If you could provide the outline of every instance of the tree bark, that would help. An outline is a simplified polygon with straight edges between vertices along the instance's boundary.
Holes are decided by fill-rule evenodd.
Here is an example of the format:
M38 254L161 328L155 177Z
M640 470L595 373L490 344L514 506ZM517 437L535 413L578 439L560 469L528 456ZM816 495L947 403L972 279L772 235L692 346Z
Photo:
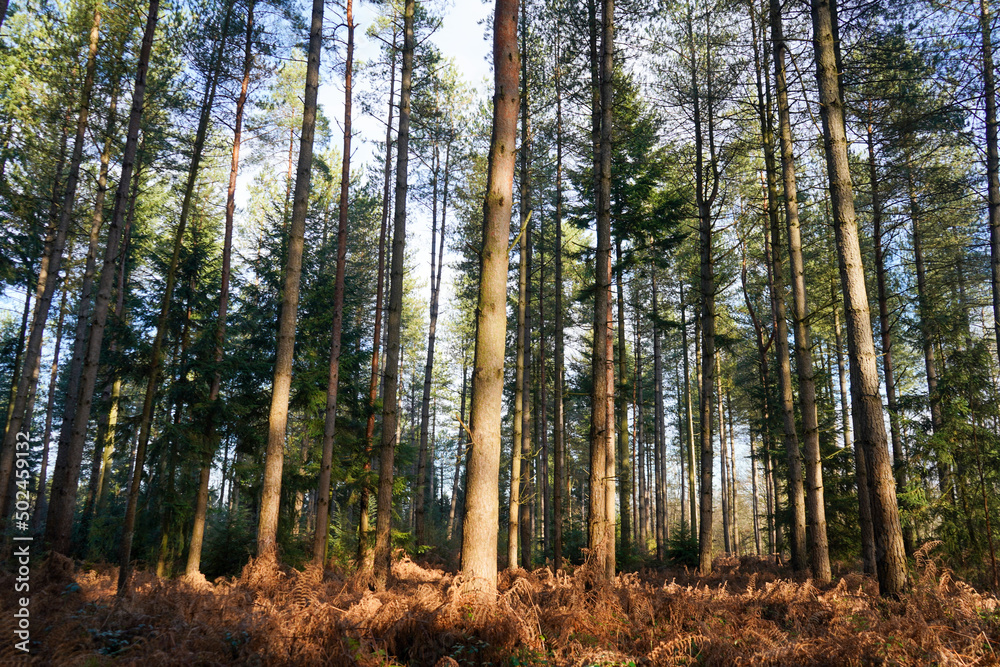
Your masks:
M249 0L246 21L247 25L240 93L237 100L234 123L234 138L232 150L225 214L225 227L222 257L221 284L215 338L214 362L216 366L209 395L209 410L206 431L210 451L206 452L200 468L196 505L185 573L191 578L199 573L208 505L209 487L212 460L218 447L215 419L220 406L218 402L221 386L221 370L219 366L223 360L230 285L232 244L235 210L235 196L241 144L243 119L253 61L252 53L255 0ZM224 462L220 501L223 494L225 485L225 466Z
M664 476L663 445L663 380L658 301L658 288L655 268L651 275L652 300L654 375L654 481L653 488L655 504L655 535L657 560L661 561L665 558L666 532L665 491L662 484Z
M414 24L415 0L406 0L404 11L404 39L399 116L394 217L387 326L386 359L384 379L383 419L380 446L380 461L374 558L374 573L376 588L383 591L387 584L391 569L391 540L392 490L398 416L397 391L399 383L400 349L405 239L410 103L415 43Z
M375 416L379 385L379 367L382 338L382 322L385 281L385 251L390 195L391 175L393 104L395 85L395 45L397 36L394 28L393 35L393 45L390 57L390 87L386 131L382 207L379 241L376 289L375 322L373 327L371 366L368 400L368 414L366 423L364 459L359 506L360 506L358 560L364 570L371 571L373 567L373 553L369 538L369 506L370 488L368 477L370 471L375 427Z
M293 199L292 214L285 267L278 327L276 356L269 413L269 428L261 496L257 540L257 556L267 561L277 559L276 545L281 489L281 483L292 372L304 241L305 221L309 202L314 135L317 110L324 4L323 0L314 0L312 7L306 80L304 95L302 128Z
M864 273L856 223L844 120L844 112L834 40L835 24L830 0L811 0L814 43L830 192L847 323L855 434L863 456L868 480L876 556L876 570L881 593L888 596L897 595L907 586L907 575L901 528L886 437Z
M497 590L497 529L498 523L500 439L506 324L506 288L508 264L508 246L519 99L518 0L497 0L494 17L494 77L495 87L492 130L486 195L484 205L483 245L480 257L480 284L476 315L477 331L470 420L472 449L469 463L462 554L462 572L465 591L481 604L495 605Z
M329 528L330 490L338 395L346 268L352 120L352 94L354 41L353 0L346 0L347 50L345 69L345 101L342 163L338 215L337 249L335 277L332 332L321 461L316 500L316 527L314 535L312 561L314 565L322 567L325 561ZM368 509L363 506L362 513Z
M822 582L830 582L831 574L827 534L814 370L811 350L812 346L805 282L805 274L800 227L792 135L785 69L786 45L782 27L779 0L770 0L770 8L779 127L780 151L793 301L793 324L799 392L799 403L805 454L806 480L806 498L810 528L810 560L814 578ZM780 249L775 240L774 252L776 257ZM770 161L773 169L773 138Z
M615 575L615 512L614 367L611 301L612 268L611 263L611 218L610 201L613 49L613 0L602 0L600 75L599 80L600 137L596 200L597 218L596 283L592 364L593 385L592 398L592 419L590 437L590 511L588 519L588 541L594 572L603 579L610 580Z
M627 382L627 361L625 341L625 302L624 295L621 238L616 238L618 319L618 393L617 397L618 411L618 473L620 485L619 499L620 541L619 551L626 557L630 552L631 520L629 508L629 500L632 494L631 464L629 456Z
M565 446L564 433L564 336L562 254L563 193L562 189L563 155L561 35L557 24L556 31L557 50L554 77L556 97L556 198L554 223L556 228L555 253L555 319L554 398L553 441L554 455L553 514L554 520L553 565L555 572L562 568L563 535L562 528L563 495L566 488L564 457Z
M994 329L998 358L1000 358L1000 154L998 150L998 123L996 105L996 91L992 39L992 15L989 0L980 0L980 26L982 37L982 48L985 109L985 121L987 152L986 164L988 216L990 236L991 264L991 282L994 319Z

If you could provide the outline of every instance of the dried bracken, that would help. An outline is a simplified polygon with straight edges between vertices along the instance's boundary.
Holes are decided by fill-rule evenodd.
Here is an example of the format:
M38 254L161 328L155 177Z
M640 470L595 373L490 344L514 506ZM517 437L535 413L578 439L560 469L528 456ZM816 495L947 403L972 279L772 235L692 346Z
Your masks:
M67 559L52 559L39 567L32 602L33 654L25 664L94 665L110 664L177 665L481 665L500 664L605 665L1000 665L1000 601L958 580L929 554L930 546L917 554L918 573L910 592L893 601L878 597L874 580L851 573L825 587L793 576L770 560L747 558L717 558L712 577L700 578L682 571L647 571L623 574L606 585L581 570L574 574L516 570L500 574L498 603L491 609L477 608L461 597L461 578L404 559L394 564L394 588L376 594L350 580L312 566L303 572L252 561L238 579L217 581L213 586L137 573L131 593L115 598L116 569L107 567L75 572ZM0 648L0 663L19 659L9 643ZM11 615L4 613L0 631L13 631ZM4 590L13 591L12 582L0 582Z

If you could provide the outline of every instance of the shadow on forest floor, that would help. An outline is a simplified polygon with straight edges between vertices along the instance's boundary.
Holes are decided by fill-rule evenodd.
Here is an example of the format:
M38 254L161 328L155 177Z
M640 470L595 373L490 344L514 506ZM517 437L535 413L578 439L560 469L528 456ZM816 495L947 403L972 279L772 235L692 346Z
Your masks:
M554 575L548 570L502 572L498 605L491 611L475 610L458 596L460 580L455 574L421 566L405 557L393 565L394 584L388 592L373 593L337 573L247 566L240 577L212 584L162 579L148 573L136 573L131 594L115 599L116 568L105 566L77 572L70 561L58 557L47 560L32 577L32 655L25 663L8 638L0 648L0 663L72 665L140 664L150 667L166 665L634 665L1000 665L1000 601L965 584L925 554L919 556L912 590L897 601L880 599L873 579L850 573L822 587L766 559L719 557L713 575L703 578L681 570L644 570L620 575L610 586L595 582L582 570ZM12 575L2 574L0 636L13 637L15 595Z

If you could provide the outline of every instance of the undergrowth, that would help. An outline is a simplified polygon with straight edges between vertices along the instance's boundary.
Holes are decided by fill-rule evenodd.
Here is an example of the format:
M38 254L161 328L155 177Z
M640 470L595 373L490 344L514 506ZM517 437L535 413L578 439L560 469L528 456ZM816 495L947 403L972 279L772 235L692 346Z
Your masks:
M597 583L582 568L572 573L515 570L501 573L496 608L478 609L460 596L461 577L403 559L394 564L391 590L376 594L340 574L309 567L302 571L250 562L239 577L210 583L162 579L148 573L136 573L131 593L115 598L116 569L106 565L76 572L72 562L55 556L36 568L32 602L32 656L20 659L9 639L0 646L0 663L79 665L438 665L980 665L1000 665L1000 601L961 582L923 552L911 590L896 601L879 598L873 579L851 573L824 587L790 573L773 562L757 558L717 558L713 575L701 579L689 570L645 571L620 575L610 584ZM12 637L14 596L4 592L0 634ZM13 591L13 581L4 574L0 590Z

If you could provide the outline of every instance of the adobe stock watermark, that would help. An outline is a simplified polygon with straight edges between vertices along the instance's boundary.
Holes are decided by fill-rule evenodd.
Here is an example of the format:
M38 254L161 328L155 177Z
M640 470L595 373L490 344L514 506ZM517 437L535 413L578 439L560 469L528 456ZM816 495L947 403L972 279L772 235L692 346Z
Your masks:
M30 643L30 567L31 547L33 540L30 522L30 486L31 474L29 456L31 452L31 442L27 432L19 432L16 437L16 494L13 521L13 555L12 560L15 570L14 591L20 594L16 602L14 614L15 624L15 649L28 654Z

